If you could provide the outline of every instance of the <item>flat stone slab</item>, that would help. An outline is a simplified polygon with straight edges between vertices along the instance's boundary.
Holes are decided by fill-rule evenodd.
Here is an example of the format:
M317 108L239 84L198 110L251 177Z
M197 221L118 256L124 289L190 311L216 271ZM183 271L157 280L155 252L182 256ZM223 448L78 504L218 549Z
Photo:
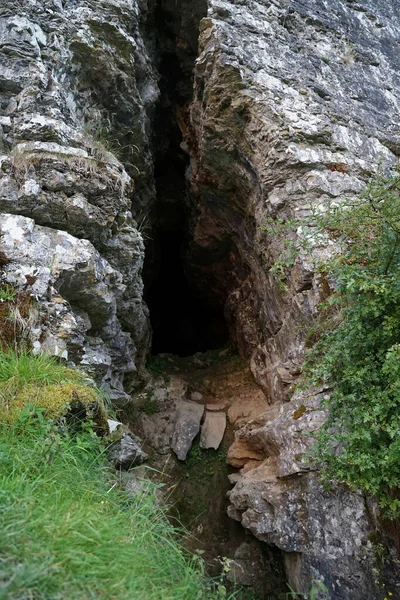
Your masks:
M200 426L204 411L204 406L190 402L182 402L179 406L171 443L171 447L179 460L184 461L192 445L194 439L200 430Z
M203 449L208 449L213 448L217 450L221 444L226 428L226 416L225 412L219 411L206 411L206 414L204 422L202 426L200 442L200 447Z

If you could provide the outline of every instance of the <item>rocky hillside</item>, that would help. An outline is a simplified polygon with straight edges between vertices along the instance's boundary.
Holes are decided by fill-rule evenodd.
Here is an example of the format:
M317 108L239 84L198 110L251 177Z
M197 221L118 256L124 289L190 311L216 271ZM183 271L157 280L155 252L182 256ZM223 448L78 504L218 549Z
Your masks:
M318 317L318 305L329 291L329 282L313 270L309 255L300 252L293 264L283 265L280 284L270 270L285 253L285 236L268 233L264 223L302 217L331 200L358 195L377 172L397 165L400 148L400 19L396 0L213 0L194 2L149 0L0 0L0 248L1 284L30 297L31 309L23 318L23 329L35 351L59 355L104 386L117 406L129 402L131 393L148 377L145 366L152 344L156 352L193 353L231 341L248 367L270 409L238 430L228 457L234 467L243 469L233 477L229 514L265 544L281 550L288 579L294 589L307 594L312 580L324 581L333 600L384 598L382 570L390 586L396 578L395 567L380 564L379 549L389 542L389 555L395 557L395 545L384 537L373 500L340 488L327 492L300 460L308 444L305 433L316 429L325 417L318 403L327 391L292 396L304 356L307 331Z

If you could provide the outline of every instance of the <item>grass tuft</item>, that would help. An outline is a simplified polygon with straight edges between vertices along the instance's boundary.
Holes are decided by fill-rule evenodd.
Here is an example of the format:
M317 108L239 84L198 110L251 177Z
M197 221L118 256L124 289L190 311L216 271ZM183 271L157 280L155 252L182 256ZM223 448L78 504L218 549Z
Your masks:
M84 376L78 372L68 369L60 362L58 358L42 354L36 355L26 351L16 352L15 351L0 352L0 423L11 423L15 421L28 405L42 409L47 417L57 421L71 413L79 420L83 420L88 417L92 418L99 424L104 424L106 417L106 412L102 398L96 389L86 384Z
M11 352L0 352L0 532L0 600L162 600L202 600L214 598L214 592L204 576L203 563L199 557L189 555L180 544L178 532L167 520L165 511L157 502L155 486L146 480L140 481L134 494L120 489L120 482L114 471L107 466L105 439L100 439L92 428L107 416L99 391L85 384L84 376L66 368L58 359L43 355L35 356L28 352ZM80 428L68 427L70 415L79 417ZM83 414L77 414L76 407L84 407Z
M215 597L205 581L201 560L197 557L190 557L179 544L176 532L157 503L154 487L149 483L141 483L139 492L132 496L110 483L111 475L105 465L100 442L91 431L74 436L63 435L39 413L35 417L24 415L12 427L0 426L0 573L0 598L18 600L29 598L48 600L100 599L133 600L198 600Z

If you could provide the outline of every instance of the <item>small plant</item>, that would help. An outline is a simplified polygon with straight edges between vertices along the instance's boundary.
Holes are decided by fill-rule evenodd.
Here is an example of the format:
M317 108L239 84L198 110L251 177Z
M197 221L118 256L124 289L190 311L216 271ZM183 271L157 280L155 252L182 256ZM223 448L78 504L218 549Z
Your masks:
M95 159L101 162L110 162L117 161L122 164L127 168L135 170L140 175L138 167L134 164L134 159L139 153L139 149L135 144L129 143L121 143L121 137L126 139L131 137L134 132L125 127L119 134L114 130L112 122L109 118L105 119L100 118L97 120L88 121L85 126L85 134L90 137L89 146Z
M329 600L328 594L328 590L324 583L320 581L314 580L309 594L297 592L288 584L287 584L291 592L286 593L286 600Z
M11 286L7 284L3 284L0 288L0 301L1 303L8 302L12 302L16 296L16 292Z
M2 291L2 297L0 303L0 349L14 348L18 345L29 345L29 335L31 328L38 322L38 313L35 307L34 301L28 291L17 292L9 285L3 285L1 289Z
M138 217L136 229L138 230L142 237L144 241L152 240L151 234L152 228L152 226L150 218L148 214L146 214L146 215Z
M156 414L158 410L157 402L155 398L152 396L146 400L141 410L150 416Z
M313 586L310 592L310 600L328 600L328 590L324 583L320 581L313 581Z

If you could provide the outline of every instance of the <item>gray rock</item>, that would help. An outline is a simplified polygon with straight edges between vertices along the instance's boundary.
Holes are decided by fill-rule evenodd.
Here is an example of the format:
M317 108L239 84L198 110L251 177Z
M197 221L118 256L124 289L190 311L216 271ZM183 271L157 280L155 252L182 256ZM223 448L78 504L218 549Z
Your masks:
M87 371L109 390L111 398L122 404L130 398L125 391L143 371L150 339L148 312L144 304L141 274L144 257L144 244L130 212L132 204L140 211L153 197L150 112L158 97L157 76L149 55L144 35L149 35L147 1L104 0L73 3L45 0L38 2L2 3L0 22L1 85L0 118L0 212L27 217L18 223L27 239L31 234L31 223L36 224L30 250L35 259L21 263L23 272L18 282L11 272L19 270L19 255L14 251L12 267L3 274L3 280L25 289L24 271L35 263L41 270L34 292L46 329L44 350L68 356L70 363ZM75 262L58 275L51 272L48 283L55 288L46 290L44 271L50 268L45 261L47 255L70 254L73 247L76 252ZM96 270L105 266L109 271L101 287ZM125 168L112 152L122 147L124 151ZM32 332L37 352L44 336ZM85 261L89 247L95 262L89 268ZM45 242L45 236L36 234L46 229L46 244L42 251L34 245ZM84 258L81 266L77 257L82 248ZM135 174L135 193L130 179ZM88 280L92 274L96 283L92 285Z
M200 430L200 425L204 411L204 406L189 402L183 402L179 405L171 444L172 451L173 450L180 461L184 461L192 445L194 439Z
M204 449L208 449L212 448L216 450L218 449L223 439L226 428L226 413L221 411L213 412L207 410L206 412L204 421L201 428L200 447Z
M251 541L243 542L235 552L234 559L230 562L227 577L228 581L240 586L253 586L260 580L260 572L265 568L261 546L254 538Z
M400 147L400 100L399 57L394 49L400 34L400 20L397 0L361 0L357 2L334 0L327 5L326 0L209 0L208 16L201 23L200 47L195 69L195 94L190 113L191 121L186 141L192 157L189 175L195 206L192 223L193 240L189 262L192 280L197 275L201 291L214 290L218 298L226 296L225 312L242 357L249 361L253 374L272 402L286 401L295 386L304 353L305 331L317 314L326 283L314 270L309 255L300 253L292 269L287 270L286 291L281 291L270 272L271 265L285 252L285 235L274 237L261 229L266 217L285 220L310 214L309 205L324 207L328 201L358 195L370 177L379 170L396 166ZM315 247L316 254L326 251Z
M117 300L122 297L125 288L122 275L105 260L88 240L77 239L66 232L36 225L33 219L16 215L0 214L0 226L1 248L8 261L2 268L2 281L11 285L15 289L24 290L32 296L32 315L27 321L26 328L36 353L41 351L63 357L72 364L78 364L99 383L103 384L116 401L127 398L122 386L123 373L136 370L131 357L136 351L130 335L122 331L117 313ZM34 310L35 304L40 310Z
M234 488L229 494L230 506L227 513L238 521L258 539L284 551L285 566L290 585L297 591L307 595L312 579L324 582L329 591L329 597L335 600L376 599L376 581L380 566L372 541L379 527L377 507L360 493L351 491L341 485L326 491L320 483L316 472L311 470L303 458L312 440L308 435L319 428L326 417L324 410L318 407L325 393L313 395L303 393L295 395L291 402L281 407L275 405L261 417L250 423L236 434L236 439L228 454L231 461L246 448L249 455L253 452L257 452L259 460L248 469L244 468L236 479Z
M121 422L110 419L107 419L107 423L109 432L111 434L116 431L120 427L124 425Z
M112 462L115 468L128 469L134 466L141 465L148 457L141 447L142 443L139 438L131 433L125 432L121 438L113 444L109 450L108 455L110 462Z

